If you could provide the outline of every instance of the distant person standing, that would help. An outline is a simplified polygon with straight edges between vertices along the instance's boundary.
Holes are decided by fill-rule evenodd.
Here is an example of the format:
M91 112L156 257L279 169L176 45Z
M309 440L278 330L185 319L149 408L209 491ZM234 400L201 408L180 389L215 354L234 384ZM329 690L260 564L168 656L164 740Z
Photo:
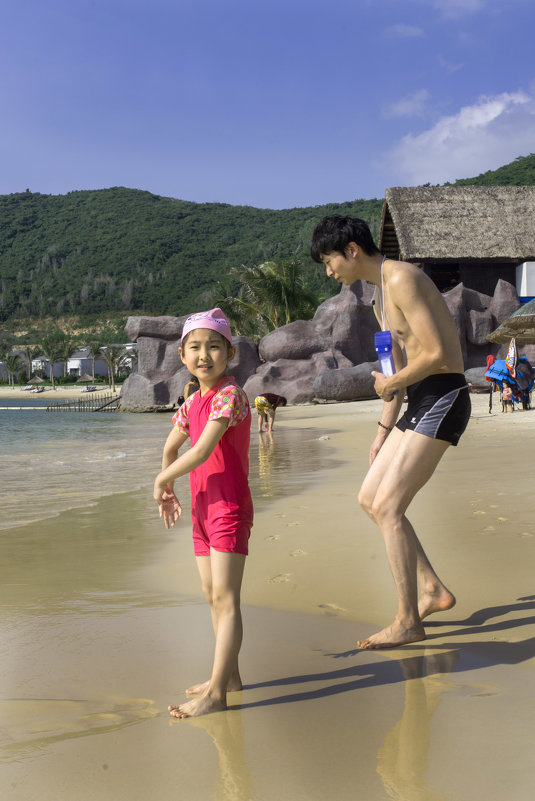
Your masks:
M273 393L264 393L254 399L255 407L258 413L258 429L259 433L265 430L271 433L274 422L276 410L279 406L286 406L287 402L286 398Z
M325 265L327 275L342 284L349 286L359 279L376 284L378 297L374 309L384 334L391 333L395 372L389 377L373 370L375 390L384 403L376 434L370 449L370 467L359 492L359 503L382 532L398 596L398 611L391 625L358 643L360 647L368 649L393 647L426 639L422 620L430 614L453 607L456 599L435 573L405 513L414 496L429 480L450 444L456 446L469 420L471 407L459 338L454 322L440 293L429 277L414 265L386 258L377 249L367 224L361 219L332 215L319 223L314 230L311 253L315 261ZM397 420L405 392L408 396L408 410Z

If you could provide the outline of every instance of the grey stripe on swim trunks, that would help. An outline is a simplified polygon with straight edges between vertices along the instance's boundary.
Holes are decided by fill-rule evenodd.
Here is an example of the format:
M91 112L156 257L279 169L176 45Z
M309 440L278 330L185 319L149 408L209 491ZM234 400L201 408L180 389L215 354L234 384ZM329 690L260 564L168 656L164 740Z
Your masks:
M416 432L434 438L442 422L456 400L459 393L463 387L461 387L451 391L442 397L438 399L431 409L427 411L418 423L414 430Z

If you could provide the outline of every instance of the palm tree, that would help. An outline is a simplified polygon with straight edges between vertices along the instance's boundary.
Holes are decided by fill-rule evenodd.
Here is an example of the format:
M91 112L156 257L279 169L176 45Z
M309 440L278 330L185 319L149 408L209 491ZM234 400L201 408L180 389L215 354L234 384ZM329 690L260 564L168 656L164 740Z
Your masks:
M9 377L9 383L14 390L15 387L15 377L21 369L23 364L21 359L18 354L11 354L7 356L7 357L5 362Z
M52 385L52 389L55 390L54 367L56 363L62 361L63 357L66 337L62 332L56 332L43 337L41 344L41 348L45 357L49 362L50 370L50 377Z
M32 364L33 360L37 354L37 350L34 346L26 345L20 348L27 362L28 367L27 372L28 381L30 380L32 373Z
M108 368L108 378L109 384L113 392L115 392L115 375L117 370L120 366L127 354L123 346L121 345L107 345L102 347L102 355Z
M240 285L237 294L231 295L220 283L216 289L217 295L213 296L228 315L239 333L248 333L261 334L296 320L311 319L321 301L315 292L308 286L301 265L295 258L290 260L270 261L257 266L234 268L229 273L239 279Z
M92 375L93 383L95 380L95 363L98 358L103 359L102 346L99 342L95 341L90 343L88 347L89 351L92 361Z
M65 378L67 374L68 361L75 349L73 342L65 336L64 337L61 343L61 355L60 359L63 363L63 377Z

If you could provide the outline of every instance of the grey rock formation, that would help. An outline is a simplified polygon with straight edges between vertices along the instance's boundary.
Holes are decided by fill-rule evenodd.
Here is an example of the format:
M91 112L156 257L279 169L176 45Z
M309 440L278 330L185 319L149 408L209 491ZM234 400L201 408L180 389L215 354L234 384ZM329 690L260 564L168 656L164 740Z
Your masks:
M340 293L319 306L312 320L293 322L266 335L257 346L246 337L236 337L237 355L228 370L244 388L251 401L262 392L271 392L285 396L290 404L308 403L318 400L352 400L374 396L371 372L377 366L373 335L379 328L372 306L373 287L358 280L352 287L341 287ZM138 374L130 377L123 387L122 408L128 410L149 410L167 408L175 403L189 377L179 358L177 350L185 317L130 317L126 328L129 339L138 341L139 351ZM520 306L515 287L500 279L492 297L468 288L461 283L443 296L459 331L466 371L476 385L481 385L481 370L489 353L503 359L508 346L491 344L486 339L487 335ZM535 360L535 345L521 347L518 351L531 361Z
M314 380L313 387L315 397L323 400L348 401L356 399L373 398L377 397L374 390L374 380L371 374L372 370L378 370L380 365L376 362L365 362L353 367L325 371L319 374Z

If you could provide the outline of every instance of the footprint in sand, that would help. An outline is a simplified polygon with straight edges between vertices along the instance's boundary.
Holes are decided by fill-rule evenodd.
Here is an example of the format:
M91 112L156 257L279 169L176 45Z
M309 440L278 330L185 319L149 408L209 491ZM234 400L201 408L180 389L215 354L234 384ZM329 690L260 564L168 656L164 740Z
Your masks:
M290 556L293 557L298 556L302 556L306 555L306 551L305 551L301 549L295 549L294 551L290 552Z
M287 527L293 527L298 526L303 524L299 521L293 521L288 523L287 522Z
M273 517L278 518L283 518L287 517L287 515L283 513L280 513L273 515Z
M505 517L498 517L496 518L498 521L505 522L509 519Z
M267 541L275 541L279 540L279 535L271 535L267 537L265 537L266 542Z
M533 533L524 531L525 532L521 532L520 536L525 537L532 537L534 536Z
M482 515L487 513L483 510L477 510L473 512L475 513L473 514L478 515Z
M281 573L283 574L278 574L268 579L270 583L285 583L289 582L290 576L292 574L286 573Z
M483 531L483 533L489 533L495 531L495 527L491 525L488 525Z

